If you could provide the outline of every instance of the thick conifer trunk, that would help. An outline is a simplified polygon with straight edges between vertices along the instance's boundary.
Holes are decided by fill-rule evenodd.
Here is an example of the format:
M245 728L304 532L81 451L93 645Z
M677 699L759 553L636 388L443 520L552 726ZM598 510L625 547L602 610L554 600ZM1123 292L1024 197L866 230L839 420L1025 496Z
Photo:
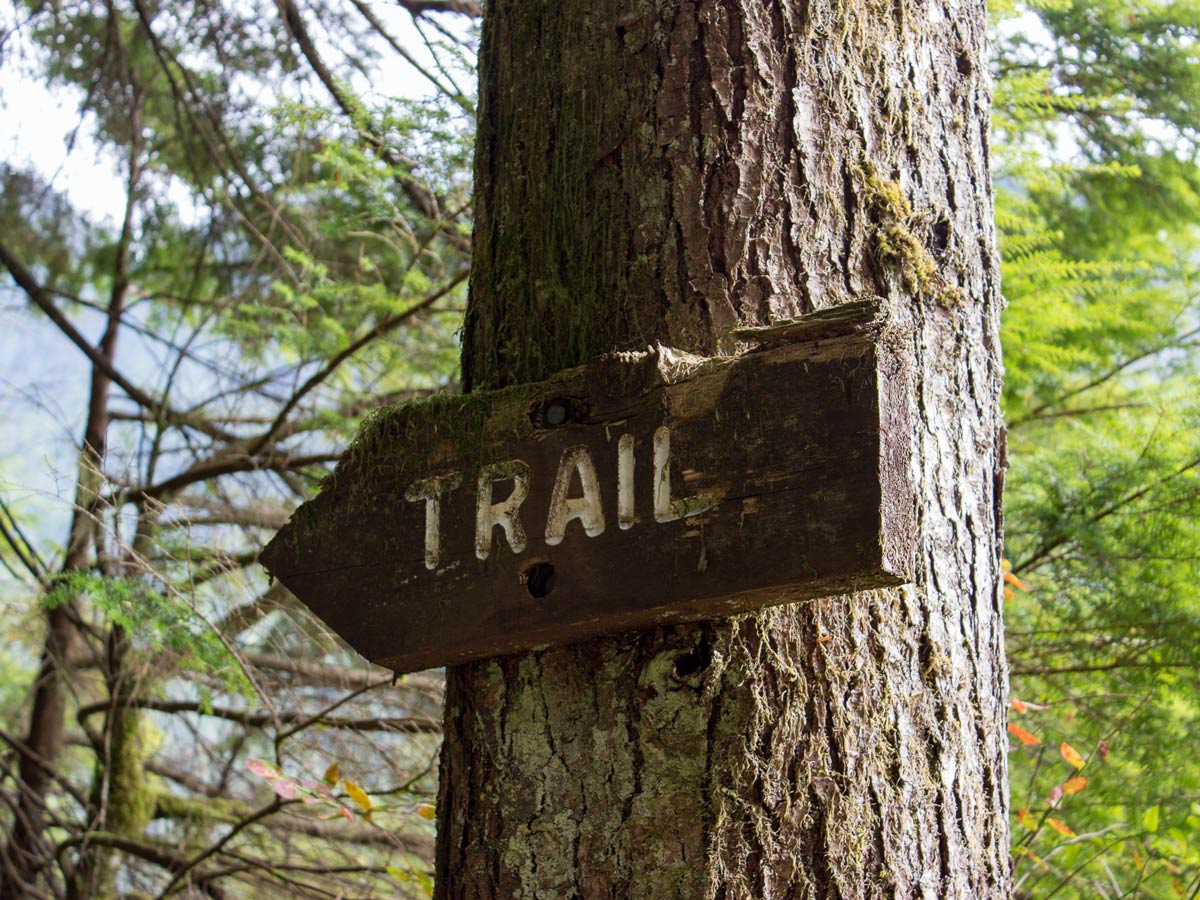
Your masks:
M737 350L729 330L744 323L768 323L870 294L882 297L903 331L912 368L913 476L919 492L918 575L912 587L833 598L724 621L630 635L463 666L450 672L439 813L438 898L456 898L998 898L1008 895L1005 670L999 594L998 296L987 152L986 13L982 2L839 0L491 0L485 19L478 146L475 254L463 360L469 388L536 379L609 350L661 342L704 354ZM805 397L779 397L780 405L803 408Z

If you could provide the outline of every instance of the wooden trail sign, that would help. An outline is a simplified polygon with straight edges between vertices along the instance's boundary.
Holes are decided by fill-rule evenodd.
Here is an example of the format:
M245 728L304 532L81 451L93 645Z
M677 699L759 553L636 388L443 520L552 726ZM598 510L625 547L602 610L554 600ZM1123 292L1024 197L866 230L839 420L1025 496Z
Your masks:
M265 567L365 658L401 673L645 627L711 618L782 603L905 582L912 569L915 503L909 475L907 384L875 304L860 301L776 327L738 332L759 348L735 357L701 358L665 349L609 355L540 383L404 405L376 413L364 426L318 497L302 506L262 554Z

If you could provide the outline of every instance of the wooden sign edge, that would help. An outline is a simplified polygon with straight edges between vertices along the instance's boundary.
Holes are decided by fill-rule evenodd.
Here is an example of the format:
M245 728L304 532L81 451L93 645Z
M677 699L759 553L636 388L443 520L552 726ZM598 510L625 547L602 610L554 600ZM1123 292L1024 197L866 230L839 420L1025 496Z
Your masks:
M541 651L555 646L564 646L604 637L616 638L653 628L687 624L700 621L719 620L752 614L768 608L815 601L828 597L898 586L906 583L906 578L899 575L880 574L874 577L857 579L835 578L753 590L741 593L721 595L727 599L728 611L713 613L713 596L639 609L622 621L618 618L605 619L603 628L587 629L584 622L572 625L570 635L563 635L551 627L524 631L519 645L496 642L494 648L456 654L442 649L426 652L413 652L398 656L381 656L372 662L399 674L403 674L527 652Z

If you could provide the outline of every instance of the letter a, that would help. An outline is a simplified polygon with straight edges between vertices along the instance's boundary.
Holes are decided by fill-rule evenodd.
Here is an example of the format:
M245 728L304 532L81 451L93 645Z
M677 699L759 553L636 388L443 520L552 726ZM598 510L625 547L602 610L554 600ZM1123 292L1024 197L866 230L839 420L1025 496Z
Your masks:
M601 506L599 487L593 460L585 447L580 446L565 451L561 458L552 493L547 521L545 538L548 545L557 545L563 540L567 525L572 519L579 518L587 535L593 537L603 533L605 522ZM567 494L575 471L579 473L583 491L583 497L567 499Z

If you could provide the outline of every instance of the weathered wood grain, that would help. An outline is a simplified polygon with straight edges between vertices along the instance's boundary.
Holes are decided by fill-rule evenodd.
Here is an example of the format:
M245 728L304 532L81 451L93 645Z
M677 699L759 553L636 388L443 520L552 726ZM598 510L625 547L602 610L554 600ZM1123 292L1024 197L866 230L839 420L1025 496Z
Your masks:
M614 354L544 382L389 409L369 421L319 497L302 507L261 556L268 569L363 656L400 673L660 624L712 618L777 604L904 582L912 569L914 500L907 469L909 425L898 419L909 406L894 396L906 382L880 338L877 307L866 304L839 325L792 329L794 335L821 335L813 341L772 334L765 348L729 358L699 358L660 347L640 354ZM528 493L509 522L503 506L527 473ZM667 471L671 494L654 485ZM633 464L618 476L620 454ZM486 526L476 538L481 508Z

